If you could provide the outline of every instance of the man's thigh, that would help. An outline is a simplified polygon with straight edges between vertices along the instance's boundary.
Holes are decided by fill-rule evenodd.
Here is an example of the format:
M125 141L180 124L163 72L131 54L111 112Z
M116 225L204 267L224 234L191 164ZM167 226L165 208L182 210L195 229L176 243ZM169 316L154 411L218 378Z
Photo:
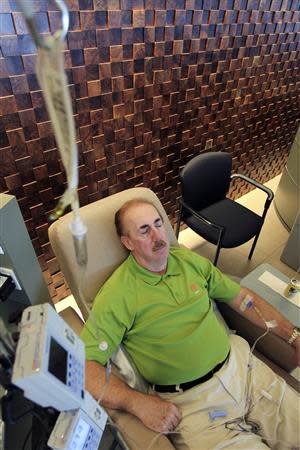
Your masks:
M235 421L240 417L242 411L241 406L225 389L218 379L214 379L209 383L189 390L180 395L164 394L161 397L176 404L180 408L182 415L182 419L174 433L170 433L170 437L177 450L210 450L225 449L264 450L268 448L256 434L239 431L236 425L231 426L227 426L227 422Z
M249 394L250 400L249 410L247 416L250 420L254 420L261 428L260 433L264 438L270 447L274 449L286 449L300 447L300 398L299 394L286 384L286 382L275 374L271 369L258 359L254 357L251 374L251 385Z
M269 446L275 449L292 448L290 447L275 445L281 441L290 443L295 447L299 446L298 438L299 434L298 424L299 410L299 398L294 391L287 387L284 381L275 374L264 364L249 354L249 346L245 341L237 336L232 336L231 341L231 352L229 360L215 376L207 382L180 394L161 394L161 397L176 404L182 412L182 419L173 437L176 447L181 450L189 449L198 450L205 450L221 448L241 448L250 449L268 448L262 441L267 435ZM260 424L261 436L241 431L238 425L241 419L249 419ZM262 390L273 396L270 390L271 386L274 391L274 402L269 405L272 412L266 413L266 405L260 402L268 399L261 396ZM247 398L251 399L249 411ZM235 422L235 425L228 426L228 422ZM252 442L249 448L249 438ZM249 366L253 367L249 372Z

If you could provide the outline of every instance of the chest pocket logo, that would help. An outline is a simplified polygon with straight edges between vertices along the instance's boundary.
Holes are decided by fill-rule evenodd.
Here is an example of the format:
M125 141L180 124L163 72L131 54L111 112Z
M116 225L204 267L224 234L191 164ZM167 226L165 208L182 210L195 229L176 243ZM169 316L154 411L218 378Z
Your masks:
M193 284L190 286L192 291L195 295L199 293L200 291L199 286L197 284Z

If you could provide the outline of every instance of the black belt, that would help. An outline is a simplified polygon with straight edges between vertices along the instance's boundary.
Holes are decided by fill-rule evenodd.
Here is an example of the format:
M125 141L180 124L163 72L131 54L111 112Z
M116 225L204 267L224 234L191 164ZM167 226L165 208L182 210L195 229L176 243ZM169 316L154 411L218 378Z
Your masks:
M227 360L228 356L227 356L224 361L215 366L213 369L203 376L199 378L192 381L183 383L176 385L163 385L153 384L152 387L155 391L163 393L169 392L168 393L185 391L199 384L209 380L214 374L216 372L222 367L226 360Z

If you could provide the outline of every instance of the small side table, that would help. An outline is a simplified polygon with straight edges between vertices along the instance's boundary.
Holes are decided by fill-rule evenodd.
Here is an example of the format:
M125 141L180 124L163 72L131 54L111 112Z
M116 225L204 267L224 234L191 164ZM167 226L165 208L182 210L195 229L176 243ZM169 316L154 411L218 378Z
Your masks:
M289 320L295 325L300 326L300 310L297 306L290 302L282 295L276 292L270 287L266 285L266 284L259 280L260 276L266 271L269 272L281 280L287 283L291 280L288 277L275 268L269 264L261 264L241 280L241 285L246 287L254 291L277 309Z
M295 325L300 326L300 308L290 302L282 295L278 293L261 281L259 279L262 274L267 271L281 280L287 283L291 280L287 276L269 264L265 263L260 265L241 280L241 285L251 289L275 307L289 320ZM300 382L300 368L296 367L290 374Z

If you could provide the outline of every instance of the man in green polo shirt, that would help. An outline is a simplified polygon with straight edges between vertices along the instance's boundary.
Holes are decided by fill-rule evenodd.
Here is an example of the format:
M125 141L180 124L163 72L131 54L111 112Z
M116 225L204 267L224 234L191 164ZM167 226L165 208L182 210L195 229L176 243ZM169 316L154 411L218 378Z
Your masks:
M229 338L222 323L215 314L210 299L226 302L256 324L265 326L265 322L276 321L277 326L270 330L287 340L294 334L294 327L280 313L258 296L237 284L224 275L207 260L188 250L170 246L167 234L161 216L154 206L144 201L137 199L125 204L116 214L116 226L122 242L130 252L128 258L113 274L98 293L93 306L93 318L87 321L81 336L85 343L87 359L86 369L87 389L98 399L105 384L105 364L122 341L142 376L153 386L148 394L137 392L112 375L103 398L103 405L112 408L125 410L135 415L150 429L164 433L176 430L174 437L176 448L193 450L214 448L222 442L222 448L268 448L261 439L265 439L270 446L280 440L293 447L300 445L299 433L295 419L300 399L272 371L251 355L248 344L236 336ZM256 419L260 425L260 436L255 427L244 430L246 415L250 417L249 402L252 402L251 419ZM300 339L297 335L292 343L300 354ZM272 412L266 414L262 409L266 400ZM248 294L252 296L248 303L256 307L245 307ZM274 422L281 424L275 432Z

